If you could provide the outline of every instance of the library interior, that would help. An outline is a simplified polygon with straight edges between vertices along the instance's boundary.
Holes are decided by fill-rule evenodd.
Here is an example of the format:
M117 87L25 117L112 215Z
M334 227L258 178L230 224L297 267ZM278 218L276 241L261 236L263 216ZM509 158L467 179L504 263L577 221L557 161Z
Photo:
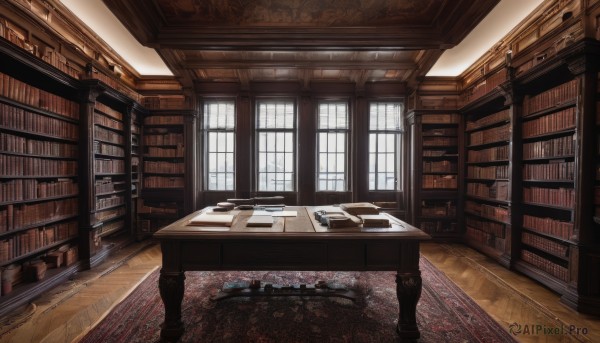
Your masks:
M451 285L473 305L467 312L496 325L459 330L471 340L537 342L600 342L600 0L351 0L213 1L191 0L1 0L0 11L0 342L115 342L148 339L171 341L257 341L371 341L357 332L338 338L327 324L306 337L255 323L277 318L277 312L255 314L254 329L233 327L218 334L203 332L202 318L190 323L191 313L206 318L220 312L214 303L190 310L187 296L208 278L221 283L222 291L262 306L277 306L280 297L303 300L305 306L338 306L334 298L352 297L355 311L377 311L384 306L367 302L380 286L391 291L393 309L387 339L454 341L430 320L428 299ZM284 286L246 276L255 271L319 273L354 281L341 293L332 281L284 281ZM121 321L117 308L145 309L150 300L128 300L138 295L156 301L157 320L126 317L140 327L153 327L152 333L125 333L109 320ZM212 300L224 306L242 306L239 299ZM426 264L448 283L435 283ZM381 275L391 284L370 279L365 275ZM293 321L269 325L295 326Z

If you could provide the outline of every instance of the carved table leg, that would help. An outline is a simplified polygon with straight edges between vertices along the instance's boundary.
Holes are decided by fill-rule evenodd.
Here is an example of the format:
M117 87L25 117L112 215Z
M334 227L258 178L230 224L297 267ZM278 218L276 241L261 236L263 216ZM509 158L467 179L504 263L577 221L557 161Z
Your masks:
M185 276L184 272L166 272L161 269L159 281L159 287L160 295L164 304L165 310L165 319L161 329L161 341L173 342L177 341L184 332L183 322L181 320L181 308L184 292L184 284Z
M421 295L422 285L422 280L419 271L411 273L398 273L396 277L397 289L397 296L399 304L399 318L397 326L397 331L400 337L404 339L417 339L421 336L416 321L416 309L417 303Z

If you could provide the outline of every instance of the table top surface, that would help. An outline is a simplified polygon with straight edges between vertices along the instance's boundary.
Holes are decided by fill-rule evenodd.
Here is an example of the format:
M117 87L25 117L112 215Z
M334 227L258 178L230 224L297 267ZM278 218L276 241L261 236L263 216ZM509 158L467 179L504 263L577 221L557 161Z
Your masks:
M428 240L430 236L417 228L386 213L380 213L390 221L390 227L363 227L358 219L356 226L330 229L322 225L315 219L314 212L321 210L332 212L340 212L341 208L334 206L286 206L283 210L270 208L247 210L233 210L226 212L214 212L212 207L208 207L193 213L155 232L154 237L160 240L195 239L275 239L279 240L292 239L392 239L415 240ZM192 223L200 214L213 215L232 215L233 219L230 225L217 225L211 226L207 224L200 226ZM248 219L267 218L272 217L272 225L262 226L249 226ZM350 216L354 219L358 218Z

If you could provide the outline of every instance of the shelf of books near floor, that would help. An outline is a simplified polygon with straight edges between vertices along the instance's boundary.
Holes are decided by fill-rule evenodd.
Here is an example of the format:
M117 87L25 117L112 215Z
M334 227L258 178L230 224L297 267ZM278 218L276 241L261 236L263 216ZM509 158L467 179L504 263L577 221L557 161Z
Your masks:
M138 238L149 236L162 227L180 218L184 212L185 163L185 115L181 111L173 110L153 110L144 118L143 127L143 139L142 150L143 154L142 199L138 203L137 213L138 217Z
M29 60L24 57L28 52L4 40L0 39L0 148L0 315L7 313L43 291L65 280L79 268L77 257L79 181L78 172L78 150L79 128L78 81L41 60Z
M437 110L414 110L409 115L411 121L414 121L413 140L413 164L415 179L414 204L412 219L414 225L420 228L435 238L446 239L458 239L461 234L457 221L459 165L459 137L458 132L462 129L460 115L451 111Z

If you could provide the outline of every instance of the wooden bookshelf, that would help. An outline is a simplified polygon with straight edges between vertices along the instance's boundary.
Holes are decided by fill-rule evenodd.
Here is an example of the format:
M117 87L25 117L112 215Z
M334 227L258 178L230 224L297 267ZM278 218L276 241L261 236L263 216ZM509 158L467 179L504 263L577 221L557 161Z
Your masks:
M130 242L134 237L133 229L136 205L134 199L138 194L136 185L139 181L139 157L134 154L140 149L133 146L135 141L139 142L139 122L136 116L141 115L144 111L135 101L104 82L105 78L93 79L88 75L83 82L85 91L85 99L83 111L85 118L82 127L81 137L85 137L79 146L85 151L80 154L84 178L89 187L83 190L84 200L80 206L81 215L81 236L85 237L80 240L83 262L90 267L97 265L112 251Z
M23 60L22 56L29 53L5 20L0 25L5 25L4 35L0 40L0 58L3 62L0 69L0 182L0 316L5 314L24 304L59 282L64 281L77 270L78 232L78 205L80 184L78 159L79 121L78 82L69 75L41 60Z
M465 154L466 158L465 171L465 196L464 200L465 218L465 234L467 243L494 258L503 264L508 265L510 258L511 216L510 196L511 180L510 168L511 156L510 147L512 124L510 109L505 106L502 97L485 97L481 94L482 101L476 102L467 109L465 119Z
M459 133L462 128L460 115L454 111L431 110L414 110L409 113L409 120L413 145L411 169L414 171L412 185L412 206L410 215L412 224L420 228L429 234L435 239L455 240L461 236L457 218L457 212L459 207L458 188L458 181L461 177L459 165L459 153L461 141Z
M184 212L186 178L185 174L186 148L185 117L183 112L175 110L153 110L143 119L142 158L142 201L138 203L137 237L142 238L151 235L156 231L181 217Z

